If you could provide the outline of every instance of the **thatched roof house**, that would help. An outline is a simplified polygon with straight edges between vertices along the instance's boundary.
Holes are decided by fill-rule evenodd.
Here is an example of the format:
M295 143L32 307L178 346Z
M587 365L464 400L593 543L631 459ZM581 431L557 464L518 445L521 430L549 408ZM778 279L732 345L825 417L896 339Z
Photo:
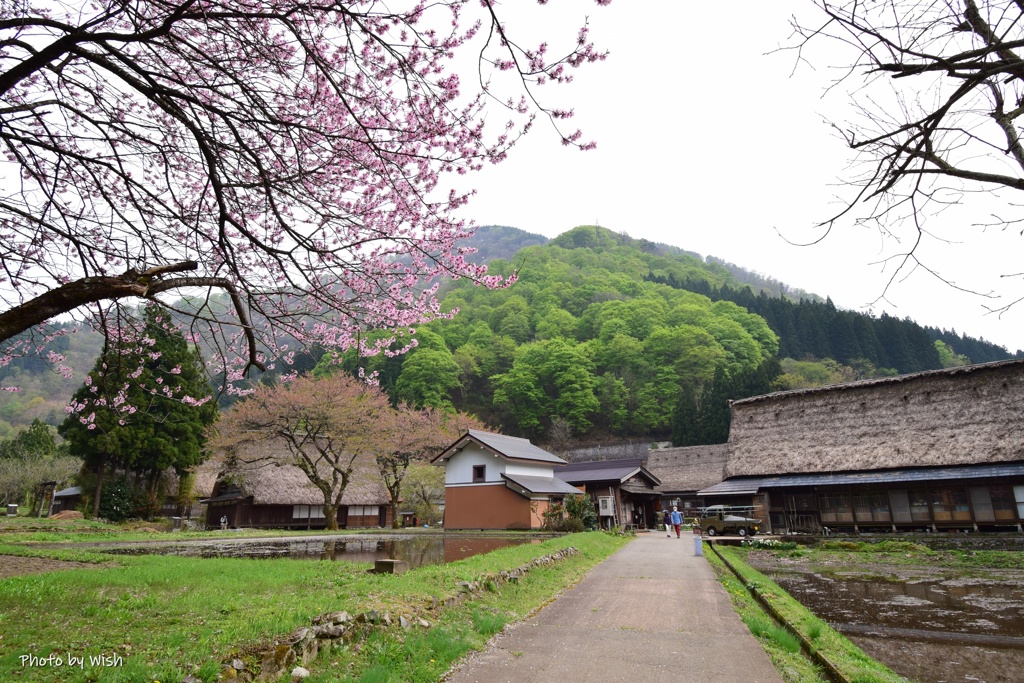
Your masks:
M222 517L227 517L227 525L233 527L287 527L316 528L325 526L323 512L324 496L299 467L287 463L290 455L284 445L270 440L251 445L224 462L210 498L204 500L209 506L207 524L211 527L218 526ZM339 525L350 527L382 527L390 524L390 497L374 467L367 462L354 471L342 498L342 506L339 510Z
M726 476L845 471L900 467L940 466L1018 461L1024 460L1024 361L1010 361L939 370L813 389L775 393L732 402L731 453L725 472Z
M771 528L816 532L825 528L936 529L1021 529L1024 518L1024 361L1006 361L760 396L733 402L725 480L698 493L717 502L753 504L761 517L770 516Z

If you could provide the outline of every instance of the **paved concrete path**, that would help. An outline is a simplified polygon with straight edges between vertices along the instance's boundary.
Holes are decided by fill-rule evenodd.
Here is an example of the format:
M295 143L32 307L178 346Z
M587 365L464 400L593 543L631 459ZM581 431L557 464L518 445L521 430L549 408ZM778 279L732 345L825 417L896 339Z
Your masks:
M641 535L591 571L585 579L529 619L506 630L496 638L485 652L475 654L445 679L451 683L548 682L555 683L629 681L633 683L675 682L724 683L781 683L781 679L761 647L732 608L729 598L704 557L695 557L693 534L678 539L654 532Z

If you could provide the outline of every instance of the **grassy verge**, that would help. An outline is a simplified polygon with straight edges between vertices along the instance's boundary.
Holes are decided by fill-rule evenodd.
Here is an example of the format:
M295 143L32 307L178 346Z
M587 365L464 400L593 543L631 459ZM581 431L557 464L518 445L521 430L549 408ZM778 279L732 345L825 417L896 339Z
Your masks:
M905 679L862 652L859 648L812 613L767 577L743 562L744 551L726 547L719 547L720 551L744 578L747 583L753 586L788 624L839 670L846 679L854 683L903 683ZM756 620L752 615L750 619L741 612L752 631L756 631L751 622ZM740 591L747 592L741 585ZM798 678L786 680L806 680ZM766 637L760 637L763 643ZM805 679L811 681L818 679Z
M344 680L349 673L372 680L377 661L388 661L397 645L412 648L415 677L394 680L436 680L466 648L478 646L505 621L529 612L581 577L591 567L626 542L623 538L588 532L507 548L450 564L425 567L396 576L369 574L367 564L288 560L201 559L166 556L121 556L115 567L22 576L0 582L0 680L45 681L151 681L176 682L189 673L206 681L215 680L221 664L310 622L311 617L328 611L413 611L454 592L457 582L517 566L570 545L579 548L580 554L555 565L534 570L516 586L508 586L480 601L443 611L439 627L406 638L374 637L362 646L335 650L336 656L324 661L325 680ZM84 666L69 666L69 655L85 658ZM89 657L108 656L105 663L89 666ZM35 663L21 660L29 654L40 659ZM60 666L52 659L41 662L50 655L62 658Z
M821 674L820 669L801 654L799 641L790 633L776 624L753 598L747 589L713 552L708 551L704 554L715 571L730 597L734 608L751 631L760 642L782 678L787 683L827 683L828 679Z

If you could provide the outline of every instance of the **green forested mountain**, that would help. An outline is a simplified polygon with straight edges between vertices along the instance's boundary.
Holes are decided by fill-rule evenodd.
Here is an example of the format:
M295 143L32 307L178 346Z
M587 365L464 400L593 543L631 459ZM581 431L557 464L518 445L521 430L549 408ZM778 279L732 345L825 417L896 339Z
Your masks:
M910 321L884 316L876 318L837 309L827 300L771 296L765 286L756 294L724 262L586 225L491 263L492 272L507 276L518 268L519 282L504 290L488 290L464 281L452 282L444 292L443 309L460 311L452 320L435 322L418 330L419 347L404 356L343 360L351 371L358 365L378 373L382 385L396 399L424 405L446 404L469 411L509 432L544 439L554 425L568 425L578 435L667 436L688 410L702 429L718 438L728 430L726 400L776 390L942 367L944 363L967 362L960 338L939 349L934 334ZM785 285L764 277L761 285L773 283L786 294Z
M779 356L796 359L815 358L832 358L842 364L866 369L868 375L873 374L871 369L892 369L893 373L902 374L940 368L946 364L935 342L939 341L971 362L978 363L1024 357L1024 352L1018 350L1015 355L1000 346L937 329L923 327L908 318L902 320L885 314L877 318L856 312L837 309L829 299L823 301L768 296L763 290L757 295L749 287L714 286L700 278L689 278L681 282L671 275L650 273L647 280L702 294L714 301L731 301L764 318L780 340Z
M460 310L455 319L435 322L418 331L420 346L403 357L366 359L366 369L380 372L381 383L397 400L423 401L433 386L450 387L451 403L511 432L542 437L555 422L565 422L579 435L596 432L619 435L667 434L680 386L709 384L718 369L732 377L751 370L778 353L778 339L763 319L734 304L644 280L653 271L679 278L702 278L714 286L737 284L728 270L682 251L667 256L655 245L592 227L579 227L543 245L522 249L511 262L500 259L491 263L492 272L507 275L518 267L519 282L504 290L488 290L464 281L454 282L444 294L443 308Z

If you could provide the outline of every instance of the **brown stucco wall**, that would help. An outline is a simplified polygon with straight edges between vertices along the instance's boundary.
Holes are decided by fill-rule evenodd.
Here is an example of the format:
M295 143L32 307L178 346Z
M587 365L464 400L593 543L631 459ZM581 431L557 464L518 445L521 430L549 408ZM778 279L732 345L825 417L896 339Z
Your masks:
M444 527L448 529L530 529L532 516L530 502L527 498L515 493L504 486L474 486L446 487Z
M731 452L725 471L726 476L877 469L897 467L934 466L1024 460L1024 362L1010 362L920 374L809 391L780 393L733 403L729 444Z

